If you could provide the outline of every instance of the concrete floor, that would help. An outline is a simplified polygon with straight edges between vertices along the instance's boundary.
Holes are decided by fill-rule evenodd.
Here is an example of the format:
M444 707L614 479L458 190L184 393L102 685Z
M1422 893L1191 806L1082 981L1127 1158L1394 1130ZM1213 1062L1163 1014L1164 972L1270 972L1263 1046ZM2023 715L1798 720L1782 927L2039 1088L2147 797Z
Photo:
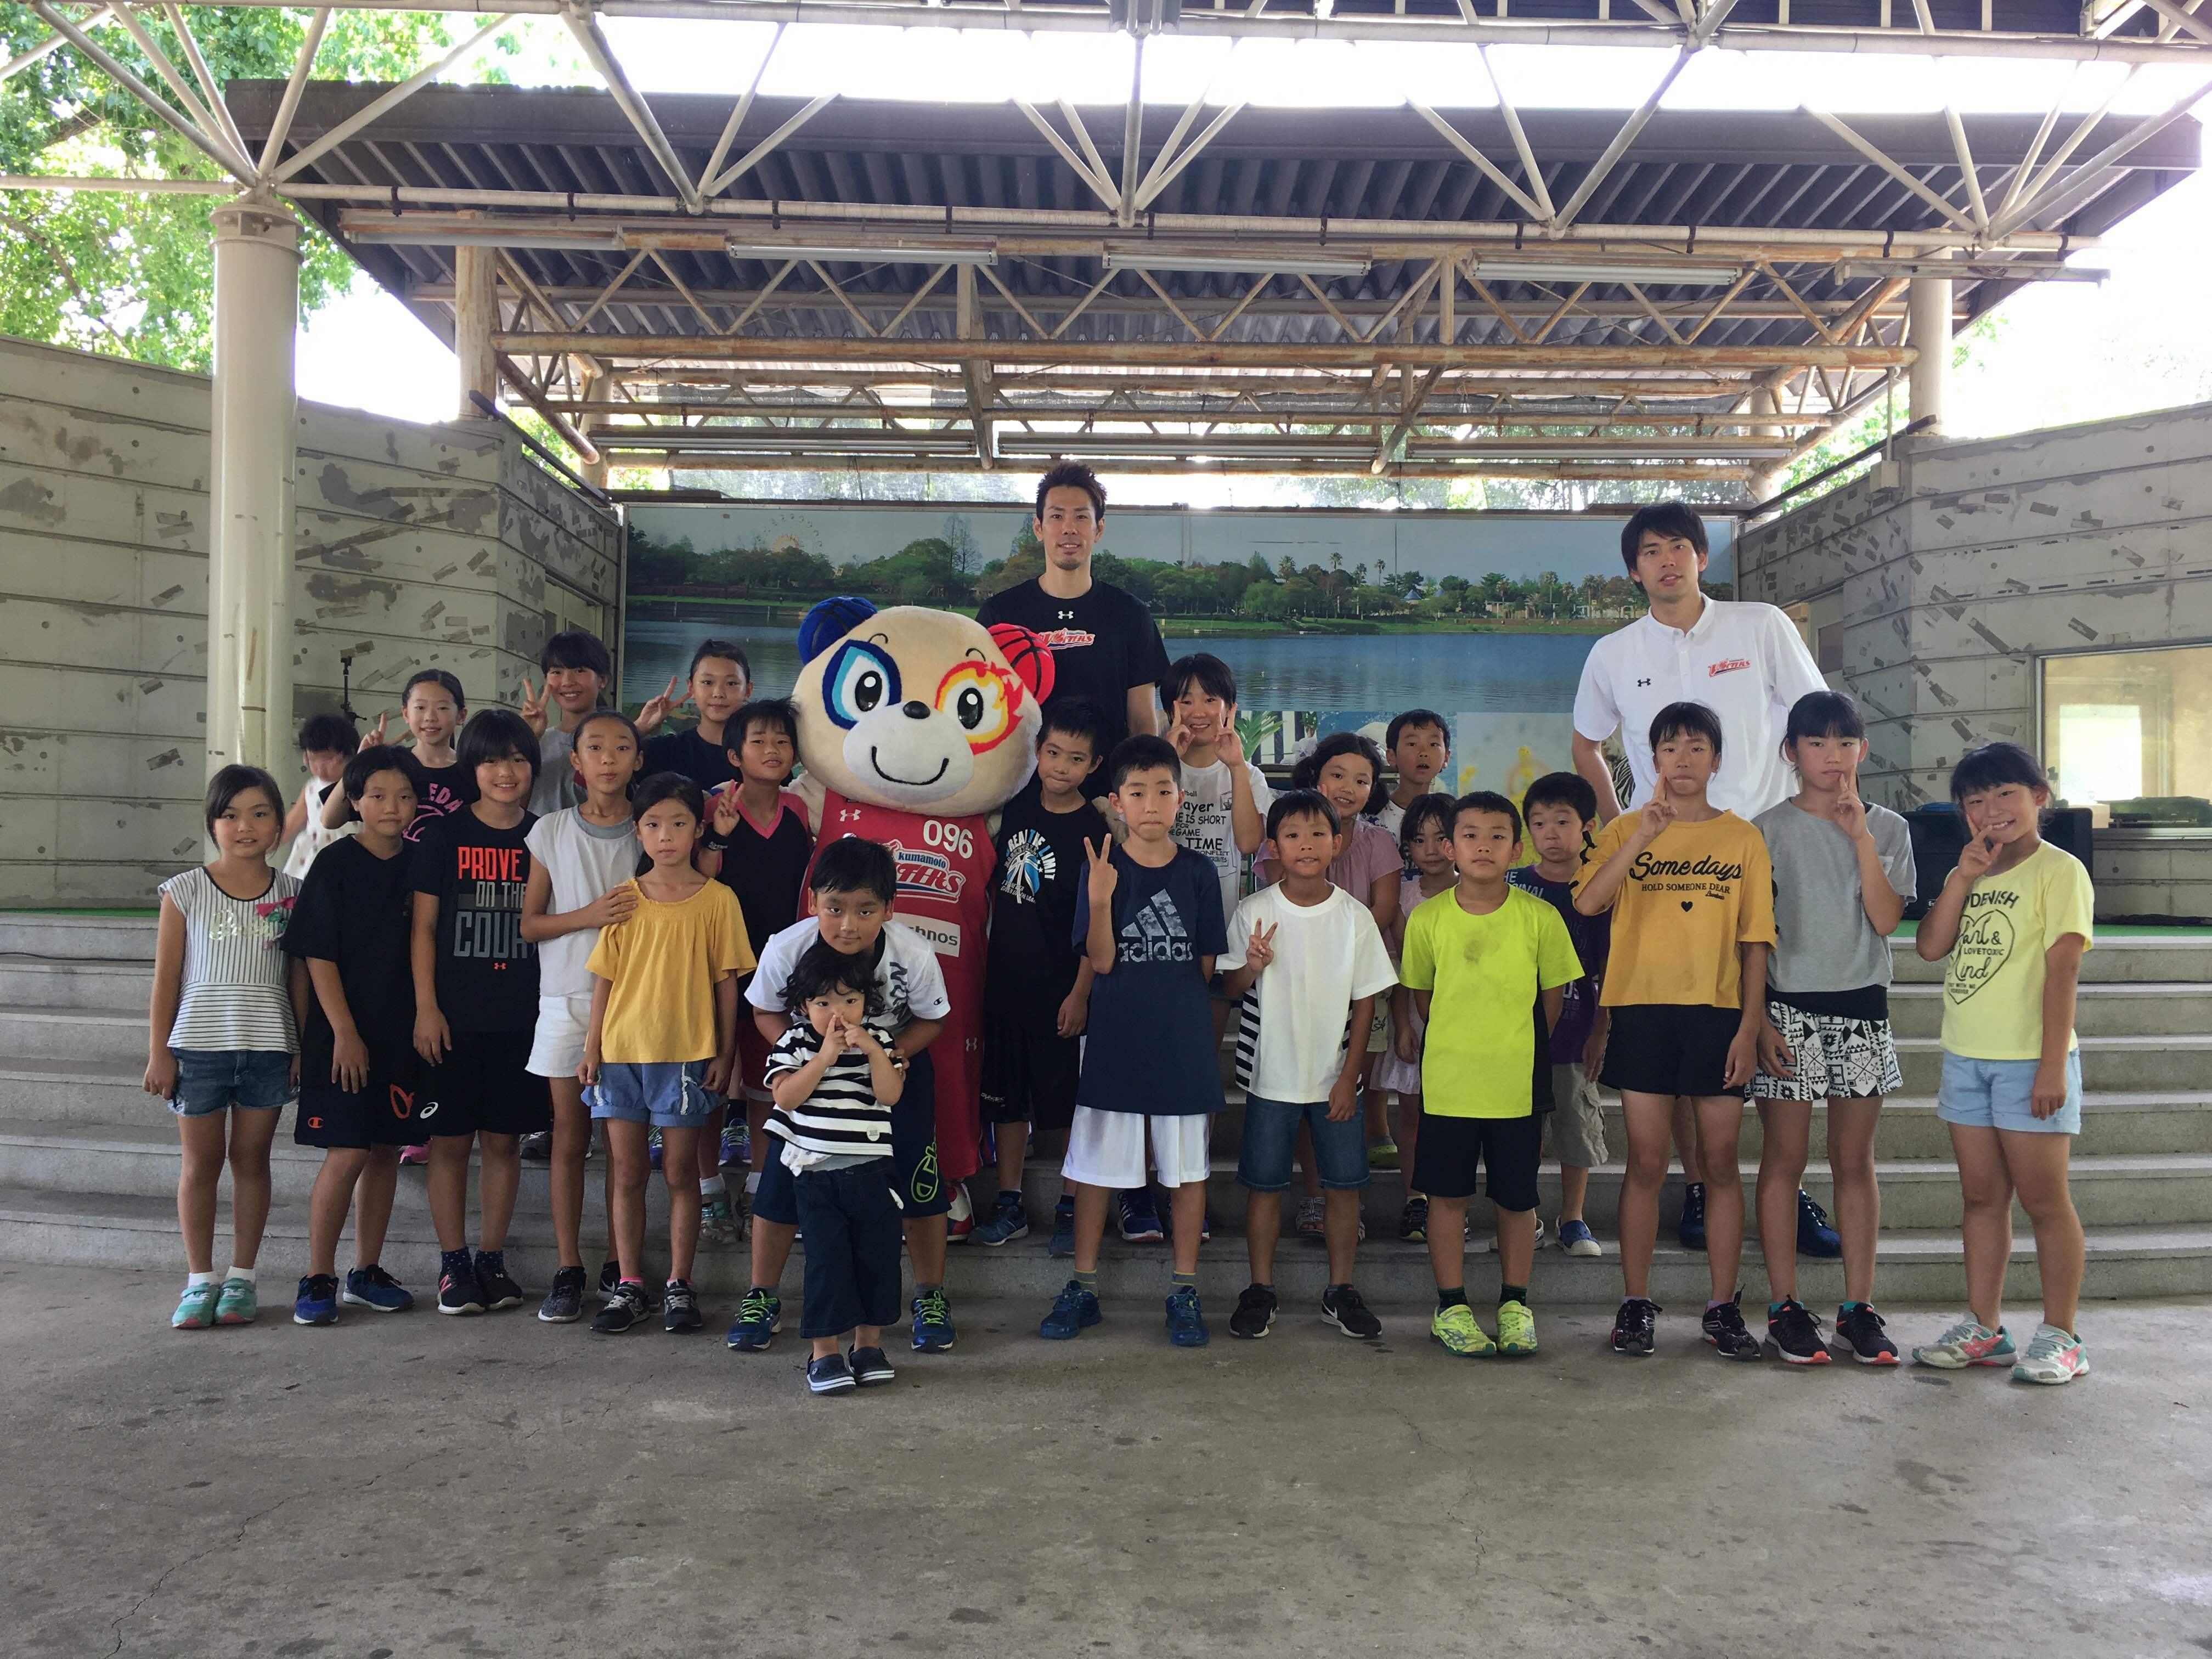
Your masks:
M459 1322L422 1313L302 1331L280 1312L253 1328L173 1334L170 1275L0 1265L8 1547L0 1567L9 1655L326 1656L333 1659L487 1654L823 1656L1322 1654L1729 1655L1823 1650L1893 1655L2148 1655L2212 1651L2212 1304L2092 1304L2084 1317L2097 1374L2063 1391L2012 1386L2002 1375L1729 1365L1708 1354L1685 1315L1662 1317L1661 1355L1639 1364L1599 1352L1605 1320L1585 1312L1543 1321L1544 1354L1520 1363L1447 1361L1404 1310L1369 1346L1287 1313L1266 1343L1216 1342L1197 1353L1167 1347L1155 1304L1109 1305L1108 1325L1066 1346L1034 1339L1035 1307L966 1303L957 1355L910 1363L887 1389L824 1401L804 1395L795 1337L764 1357L729 1354L716 1334L599 1339L515 1314ZM1941 1310L1898 1311L1892 1330L1907 1341L1939 1328Z

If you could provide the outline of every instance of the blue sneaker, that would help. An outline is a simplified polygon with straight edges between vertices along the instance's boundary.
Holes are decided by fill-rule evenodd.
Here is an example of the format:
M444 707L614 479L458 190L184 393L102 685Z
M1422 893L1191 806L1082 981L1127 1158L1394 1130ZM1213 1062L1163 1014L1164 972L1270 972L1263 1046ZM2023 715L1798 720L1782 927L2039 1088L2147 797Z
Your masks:
M1164 1236L1151 1188L1147 1186L1116 1192L1115 1201L1117 1226L1121 1240L1131 1243L1162 1243Z
M1103 1323L1103 1314L1097 1297L1071 1279L1060 1293L1052 1309L1039 1325L1039 1335L1048 1340L1069 1340L1077 1336L1082 1329Z
M750 1161L750 1144L748 1126L740 1115L726 1122L720 1137L720 1164L724 1167L747 1165Z
M1698 1182L1686 1184L1677 1230L1678 1240L1682 1249L1702 1252L1706 1247L1705 1213L1705 1191L1704 1182Z
M651 1168L658 1170L661 1167L663 1156L663 1137L661 1129L657 1127L649 1127L648 1139L648 1161Z
M346 1276L341 1299L346 1304L387 1313L408 1310L414 1305L414 1297L378 1263L350 1270Z
M781 1328L781 1301L774 1292L757 1287L749 1288L742 1299L736 1320L726 1334L726 1346L732 1350L742 1352L766 1352Z
M294 1323L305 1326L334 1325L339 1319L337 1305L338 1282L333 1275L308 1275L300 1279L293 1314Z
M999 1194L994 1212L988 1218L978 1221L971 1235L972 1243L988 1246L1001 1246L1027 1236L1030 1230L1029 1218L1018 1194L1002 1192Z
M1177 1346L1197 1346L1207 1345L1211 1335L1202 1316L1198 1293L1194 1287L1177 1286L1165 1302L1166 1324L1170 1340Z
M941 1287L918 1295L910 1304L912 1314L911 1346L918 1352L948 1352L954 1347L956 1334L950 1311L949 1299Z
M1585 1220L1576 1218L1561 1222L1558 1228L1559 1243L1563 1251L1571 1255L1595 1257L1602 1255L1603 1250Z
M1048 1256L1053 1259L1072 1259L1074 1253L1073 1226L1073 1204L1071 1198L1063 1195L1056 1203L1054 1214L1054 1226L1048 1247Z
M1842 1249L1839 1235L1831 1224L1828 1214L1801 1188L1798 1195L1797 1249L1801 1255L1832 1260L1841 1255Z

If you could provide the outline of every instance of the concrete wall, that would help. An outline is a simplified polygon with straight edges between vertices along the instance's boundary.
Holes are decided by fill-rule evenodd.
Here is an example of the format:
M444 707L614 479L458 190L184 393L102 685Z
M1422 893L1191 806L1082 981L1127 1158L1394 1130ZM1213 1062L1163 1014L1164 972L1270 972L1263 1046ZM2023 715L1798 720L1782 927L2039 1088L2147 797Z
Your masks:
M2038 658L2054 652L2212 641L2212 404L1976 442L1923 445L1812 504L1746 532L1736 542L1740 595L1783 605L1804 605L1831 678L1858 698L1869 723L1869 795L1901 810L1947 794L1949 769L1965 749L2000 738L2041 750L2037 719ZM2212 916L2212 837L2109 830L2098 836L2099 913L2105 915Z
M205 378L0 337L0 905L143 904L155 882L199 854L204 768L210 385ZM369 717L396 708L398 688L417 666L443 667L459 676L473 706L515 701L548 631L578 625L616 639L619 524L538 468L509 432L490 422L422 427L303 403L295 459L295 697L296 715L338 706L342 653L353 655L352 703ZM276 772L289 793L306 775L289 756Z

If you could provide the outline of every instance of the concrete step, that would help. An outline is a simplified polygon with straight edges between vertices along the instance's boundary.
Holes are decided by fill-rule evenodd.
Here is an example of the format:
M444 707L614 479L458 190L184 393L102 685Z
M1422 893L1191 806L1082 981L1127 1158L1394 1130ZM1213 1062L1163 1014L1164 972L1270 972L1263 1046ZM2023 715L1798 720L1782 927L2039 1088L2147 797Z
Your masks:
M0 1186L0 1260L173 1270L182 1266L173 1203L159 1198L58 1194ZM2171 1297L2212 1292L2212 1227L2135 1225L2090 1229L2087 1291L2091 1297ZM1049 1258L1042 1231L1003 1249L963 1246L953 1251L947 1279L955 1297L1004 1295L1030 1300L1041 1316L1067 1275L1067 1263ZM1962 1257L1955 1232L1884 1234L1876 1285L1882 1301L1956 1304L1963 1296ZM1618 1259L1609 1245L1605 1258L1571 1258L1552 1248L1539 1252L1530 1285L1538 1307L1613 1307L1621 1295ZM1165 1291L1170 1256L1164 1246L1128 1246L1109 1239L1102 1252L1101 1282L1113 1318L1153 1318ZM1358 1279L1371 1302L1418 1307L1430 1303L1434 1284L1425 1247L1373 1239L1361 1248ZM1668 1329L1689 1329L1711 1283L1705 1261L1663 1241L1654 1259L1650 1293L1671 1313ZM301 1206L280 1203L272 1211L262 1257L264 1297L276 1310L305 1267L305 1214ZM1241 1238L1224 1227L1201 1251L1200 1281L1218 1330L1249 1275ZM436 1278L436 1241L422 1217L396 1214L384 1255L384 1264L422 1296ZM1316 1304L1328 1275L1321 1249L1286 1241L1278 1252L1275 1280L1290 1316L1301 1316ZM702 1252L694 1276L716 1320L728 1317L750 1275L743 1245ZM525 1216L509 1239L509 1267L534 1297L548 1285L556 1261L543 1220ZM1815 1309L1832 1308L1843 1288L1838 1263L1800 1262L1800 1295ZM2031 1242L2018 1237L2008 1277L2008 1295L2031 1304L2038 1288ZM1746 1305L1765 1300L1765 1281L1754 1249L1745 1258ZM1468 1283L1478 1299L1490 1292L1495 1264L1479 1256L1469 1261ZM657 1203L648 1220L648 1261L664 1265L665 1226ZM587 1208L584 1257L594 1264L603 1253L600 1231ZM795 1260L784 1274L787 1327L803 1273ZM228 1212L217 1218L218 1252L228 1245ZM340 1266L350 1260L350 1245L341 1245Z
M2125 981L2082 984L2077 992L2075 1030L2082 1036L2185 1035L2212 1032L2212 985L2184 981ZM1936 1037L1940 1033L1943 1006L1942 986L1933 983L1893 985L1889 1000L1893 1030L1899 1037Z
M2212 1083L2212 1034L2197 1033L2160 1036L2081 1036L2078 1040L2085 1092L2194 1091ZM1940 1083L1942 1054L1938 1040L1932 1036L1897 1039L1905 1094L1936 1094Z
M152 963L125 959L78 958L0 953L0 1007L38 1007L94 1010L119 1012L134 1011L143 1021L153 983Z
M0 1007L0 1053L15 1060L66 1058L84 1060L138 1060L142 1066L148 1050L147 1010L11 1006Z
M2212 981L2212 934L2192 933L2165 935L2099 938L2082 959L2082 984L2147 981ZM1923 962L1910 939L1893 939L1891 948L1894 976L1899 983L1940 983L1945 975L1945 961Z
M128 959L152 962L157 930L155 918L80 916L19 911L0 911L0 952L58 958Z

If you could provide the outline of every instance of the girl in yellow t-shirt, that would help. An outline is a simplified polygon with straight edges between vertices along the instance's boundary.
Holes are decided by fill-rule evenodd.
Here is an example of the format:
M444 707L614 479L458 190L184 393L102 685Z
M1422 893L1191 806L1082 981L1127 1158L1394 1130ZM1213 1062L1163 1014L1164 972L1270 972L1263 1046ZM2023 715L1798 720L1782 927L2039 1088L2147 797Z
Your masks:
M669 1189L671 1268L665 1291L665 1328L672 1333L697 1330L702 1322L690 1279L701 1224L696 1145L735 1064L737 979L756 966L738 902L728 886L699 873L692 860L704 828L705 802L698 785L681 775L662 772L638 786L631 807L647 865L629 884L638 902L626 917L604 927L587 962L592 981L588 1035L579 1075L592 1118L605 1122L610 1154L609 1193L620 1279L592 1328L603 1334L627 1331L649 1310L644 1277L643 1231L649 1127L663 1131L663 1174Z
M2012 1364L2014 1380L2061 1385L2090 1370L2075 1322L2085 1261L2084 1237L2068 1189L2071 1137L2081 1131L2081 1075L2073 1024L2081 958L2092 942L2094 893L2088 873L2075 858L2041 840L2039 823L2050 795L2040 765L2024 748L1998 742L1967 751L1954 770L1950 789L1972 837L1917 933L1915 948L1925 961L1949 960L1945 978L1938 1114L1948 1127L1964 1193L1963 1237L1970 1311L1932 1345L1914 1349L1917 1362L1944 1369ZM2043 1320L2024 1355L2017 1352L2000 1316L2003 1280L2011 1248L2011 1202L2016 1193L2033 1226L2044 1300Z

